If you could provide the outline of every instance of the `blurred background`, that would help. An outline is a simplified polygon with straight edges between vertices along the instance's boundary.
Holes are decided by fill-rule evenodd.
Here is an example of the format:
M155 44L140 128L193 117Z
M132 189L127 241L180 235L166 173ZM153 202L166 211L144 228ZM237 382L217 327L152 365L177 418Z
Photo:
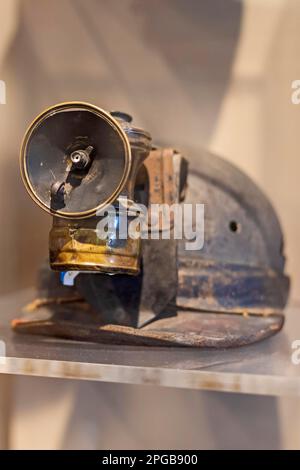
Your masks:
M300 0L51 0L50 0L0 0L0 79L6 82L6 104L0 106L0 214L2 225L0 236L1 255L0 294L5 295L34 284L38 266L47 255L50 218L34 205L25 192L19 176L18 155L22 137L31 120L46 107L61 101L76 100L89 101L105 109L121 109L133 115L136 123L151 132L157 143L170 145L181 150L191 159L197 162L197 150L204 147L225 157L247 172L267 194L278 212L286 239L287 270L292 278L292 299L300 303L300 252L297 247L300 230L299 147L300 107L291 103L292 81L300 78ZM118 385L67 382L32 378L0 378L0 447L23 448L272 448L300 447L299 400L251 397ZM229 420L232 432L227 432Z

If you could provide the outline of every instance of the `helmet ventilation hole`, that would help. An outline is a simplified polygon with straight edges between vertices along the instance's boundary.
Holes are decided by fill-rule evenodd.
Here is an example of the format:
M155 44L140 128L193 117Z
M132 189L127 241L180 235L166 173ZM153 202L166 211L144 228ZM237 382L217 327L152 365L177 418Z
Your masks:
M234 220L231 220L229 224L229 228L231 232L236 233L240 230L240 224Z

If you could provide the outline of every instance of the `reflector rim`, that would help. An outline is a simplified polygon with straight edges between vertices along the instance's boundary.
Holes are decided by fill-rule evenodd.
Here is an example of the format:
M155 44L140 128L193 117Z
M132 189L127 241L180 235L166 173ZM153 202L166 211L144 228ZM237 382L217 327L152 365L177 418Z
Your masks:
M44 210L51 215L67 219L81 219L95 216L97 212L104 209L110 204L114 202L121 193L127 183L132 164L132 159L130 143L124 131L118 121L114 118L106 111L96 106L86 102L80 101L71 101L57 104L46 109L34 119L26 131L21 145L20 156L20 166L21 176L25 187L28 193L35 203ZM52 115L56 113L73 107L93 112L105 120L117 131L123 142L125 153L125 166L123 174L119 184L114 192L103 202L94 208L80 212L66 212L59 210L55 210L45 204L35 192L30 180L27 170L26 158L27 154L27 146L34 131L40 123Z

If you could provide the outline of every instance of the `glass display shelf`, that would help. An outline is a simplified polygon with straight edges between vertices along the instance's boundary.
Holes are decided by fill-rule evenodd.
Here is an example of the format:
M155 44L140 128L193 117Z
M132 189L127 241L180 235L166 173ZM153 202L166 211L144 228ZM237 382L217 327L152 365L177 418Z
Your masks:
M16 334L9 328L12 319L20 316L22 306L34 298L34 290L26 290L3 296L0 300L0 339L2 347L5 347L5 357L0 357L0 373L46 377L102 381L119 383L151 385L192 389L199 389L250 394L279 396L284 395L300 396L300 366L292 358L292 353L297 360L296 350L292 346L294 341L299 340L298 350L300 350L300 305L292 304L286 309L286 322L283 331L271 338L252 345L233 349L221 350L169 347L122 346L90 343L27 335ZM300 361L300 351L298 357Z

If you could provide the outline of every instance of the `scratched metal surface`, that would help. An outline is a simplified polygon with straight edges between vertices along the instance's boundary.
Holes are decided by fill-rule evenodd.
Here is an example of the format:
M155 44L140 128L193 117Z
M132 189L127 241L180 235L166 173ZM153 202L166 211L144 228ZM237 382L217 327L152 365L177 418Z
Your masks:
M272 338L250 346L227 350L209 350L156 347L144 347L88 344L80 342L16 335L10 330L10 320L19 315L21 306L33 298L35 292L28 290L2 297L0 301L0 339L6 343L6 358L0 358L0 373L27 375L138 384L145 384L196 389L204 389L266 395L293 395L300 396L300 365L294 365L291 360L293 350L291 345L294 340L300 339L300 306L290 306L286 312L286 323L282 332Z

